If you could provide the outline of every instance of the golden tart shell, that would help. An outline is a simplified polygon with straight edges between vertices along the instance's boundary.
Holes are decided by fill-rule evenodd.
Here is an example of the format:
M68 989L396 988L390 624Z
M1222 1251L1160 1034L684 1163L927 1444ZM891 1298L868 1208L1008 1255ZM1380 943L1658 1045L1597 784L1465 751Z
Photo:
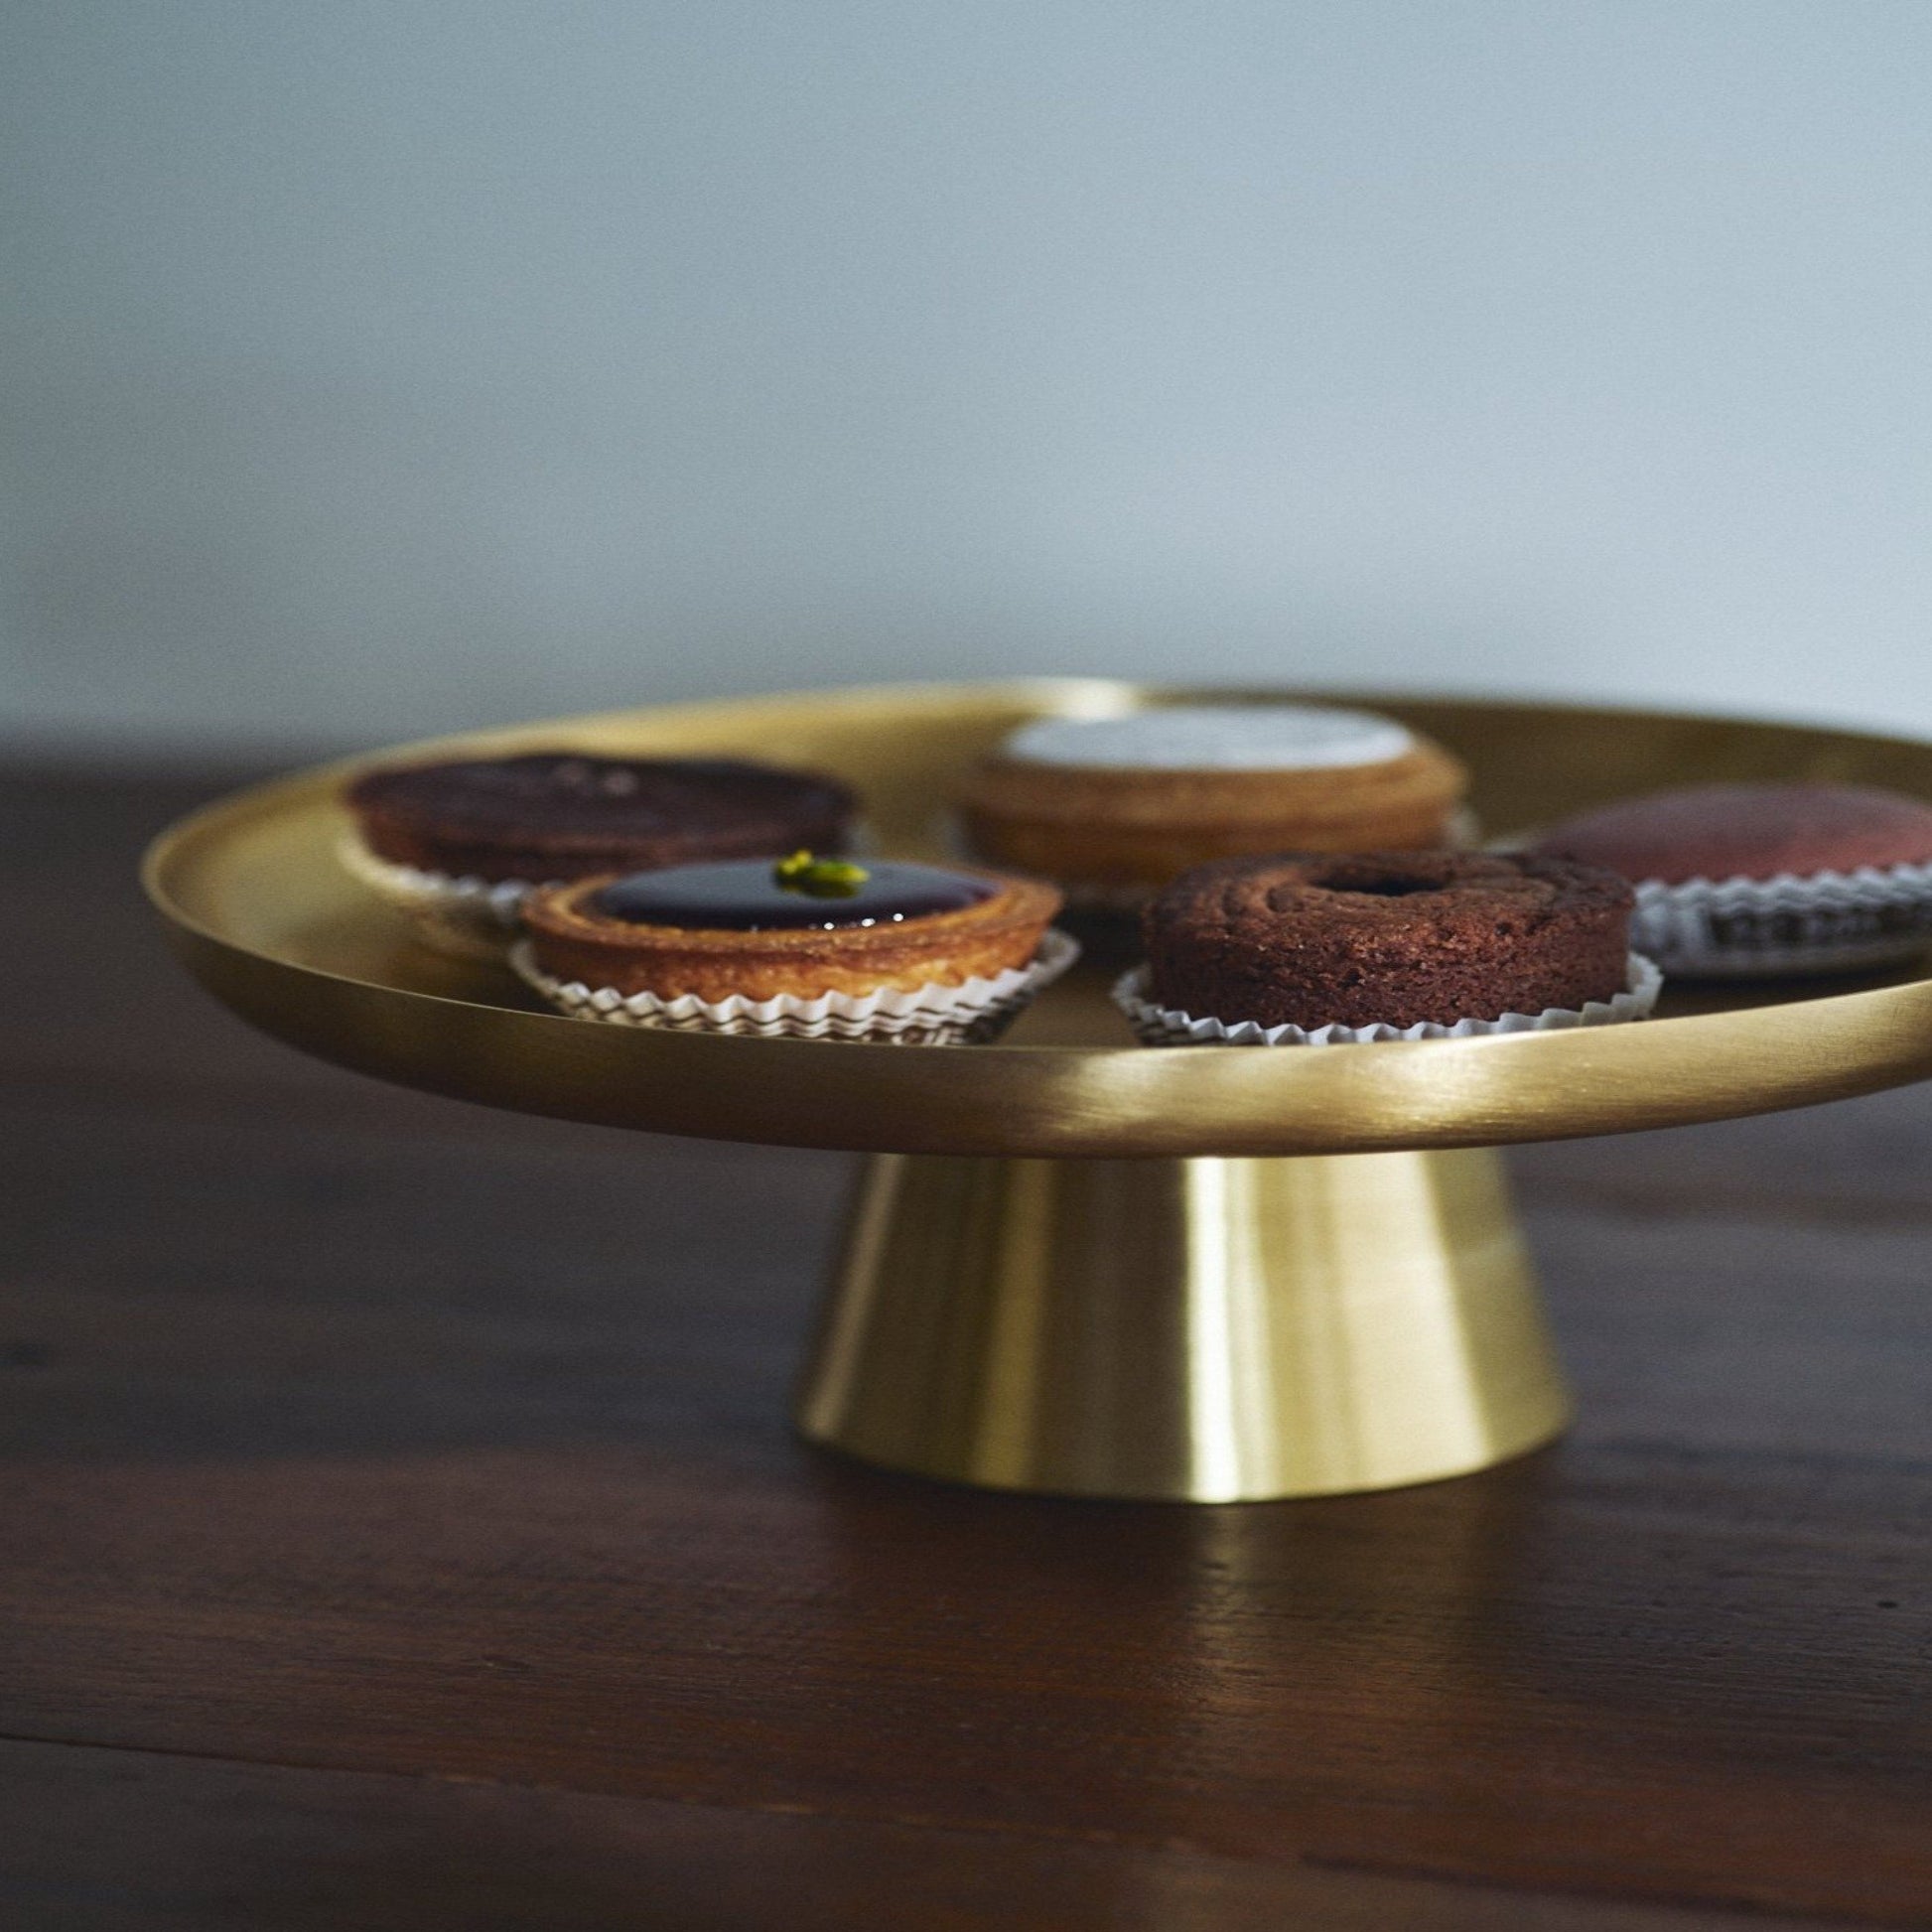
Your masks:
M996 886L993 896L965 908L881 925L745 931L632 923L603 915L589 901L620 875L608 875L540 890L524 900L523 913L535 965L557 980L669 1000L686 994L714 1004L736 995L755 1001L786 996L810 1000L828 992L864 996L882 990L914 991L928 984L954 985L1028 965L1062 901L1058 892L1038 882L962 866L949 869Z
M1360 766L1290 770L1223 769L1201 770L1075 765L990 756L971 772L960 798L962 823L972 850L988 859L1057 879L1110 885L1161 885L1195 865L1223 858L1291 850L1311 853L1419 848L1449 844L1453 814L1467 785L1460 761L1429 741L1418 739L1411 750L1394 759Z

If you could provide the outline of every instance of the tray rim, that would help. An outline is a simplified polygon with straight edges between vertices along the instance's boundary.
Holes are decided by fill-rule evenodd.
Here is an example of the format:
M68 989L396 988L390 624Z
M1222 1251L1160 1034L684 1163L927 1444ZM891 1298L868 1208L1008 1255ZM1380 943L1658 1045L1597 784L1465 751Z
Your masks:
M877 1152L1121 1158L1328 1154L1484 1145L1639 1130L1804 1106L1932 1077L1932 979L1600 1030L1308 1050L1012 1044L921 1048L715 1036L608 1027L356 977L265 953L199 919L174 889L201 850L335 788L347 773L373 762L528 742L533 735L738 718L1004 703L1079 708L1204 697L1260 702L1298 699L1567 715L1655 726L1716 725L1932 754L1932 747L1838 725L1454 694L1223 687L1213 691L1095 678L1030 678L871 685L615 709L441 736L312 764L212 800L162 831L142 858L142 883L188 970L242 1018L291 1044L373 1076L486 1104L581 1121L729 1140Z

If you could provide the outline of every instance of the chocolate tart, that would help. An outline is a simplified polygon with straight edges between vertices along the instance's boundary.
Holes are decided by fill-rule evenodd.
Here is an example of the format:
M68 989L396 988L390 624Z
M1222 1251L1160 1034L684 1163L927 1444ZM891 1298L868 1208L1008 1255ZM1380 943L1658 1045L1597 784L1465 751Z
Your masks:
M1368 713L1303 706L1167 707L1107 720L1044 719L1023 729L970 773L958 802L964 838L975 855L1056 879L1078 899L1135 903L1189 867L1224 857L1290 850L1316 852L1426 847L1450 843L1467 775L1451 755L1391 720Z
M883 862L869 867L798 866L787 883L783 867L752 862L717 863L625 877L603 876L543 889L524 901L531 962L550 979L630 995L717 1003L903 991L983 980L1029 965L1061 902L1059 893L1037 882L970 868L935 868ZM849 891L833 891L825 873L855 875Z
M1350 855L1303 855L1222 862L1194 869L1168 887L1144 913L1150 997L1162 1007L1228 1023L1302 1028L1441 1026L1609 1002L1626 989L1632 894L1627 882L1600 868L1534 856L1414 851Z
M849 842L859 810L853 791L832 777L730 759L618 759L562 751L376 769L349 784L345 797L365 848L382 862L426 874L489 882L548 883L717 859L778 855L804 846L820 852L841 852Z

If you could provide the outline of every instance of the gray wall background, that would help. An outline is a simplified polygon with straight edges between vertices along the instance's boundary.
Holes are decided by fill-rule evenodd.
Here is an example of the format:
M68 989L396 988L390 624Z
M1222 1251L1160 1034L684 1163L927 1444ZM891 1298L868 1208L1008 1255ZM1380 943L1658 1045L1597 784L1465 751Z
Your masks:
M14 0L0 50L4 720L14 739L358 742L592 705L849 679L1050 670L1578 694L1932 727L1932 9L1919 0L1117 0L538 3L534 0Z

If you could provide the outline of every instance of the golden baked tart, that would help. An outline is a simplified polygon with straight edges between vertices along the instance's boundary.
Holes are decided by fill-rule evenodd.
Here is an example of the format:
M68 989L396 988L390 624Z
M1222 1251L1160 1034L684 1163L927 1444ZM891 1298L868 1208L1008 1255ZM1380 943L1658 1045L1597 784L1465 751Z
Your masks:
M1467 774L1449 753L1394 720L1373 713L1329 707L1260 704L1156 708L1108 719L1042 719L1021 728L971 772L959 801L964 839L976 857L1054 879L1078 901L1134 903L1195 864L1290 850L1313 854L1449 845Z
M1033 963L1062 897L1048 885L977 869L819 860L801 852L786 860L708 863L621 877L608 876L542 889L523 905L530 960L542 975L556 982L670 1002L688 996L706 1004L870 995L992 980Z

